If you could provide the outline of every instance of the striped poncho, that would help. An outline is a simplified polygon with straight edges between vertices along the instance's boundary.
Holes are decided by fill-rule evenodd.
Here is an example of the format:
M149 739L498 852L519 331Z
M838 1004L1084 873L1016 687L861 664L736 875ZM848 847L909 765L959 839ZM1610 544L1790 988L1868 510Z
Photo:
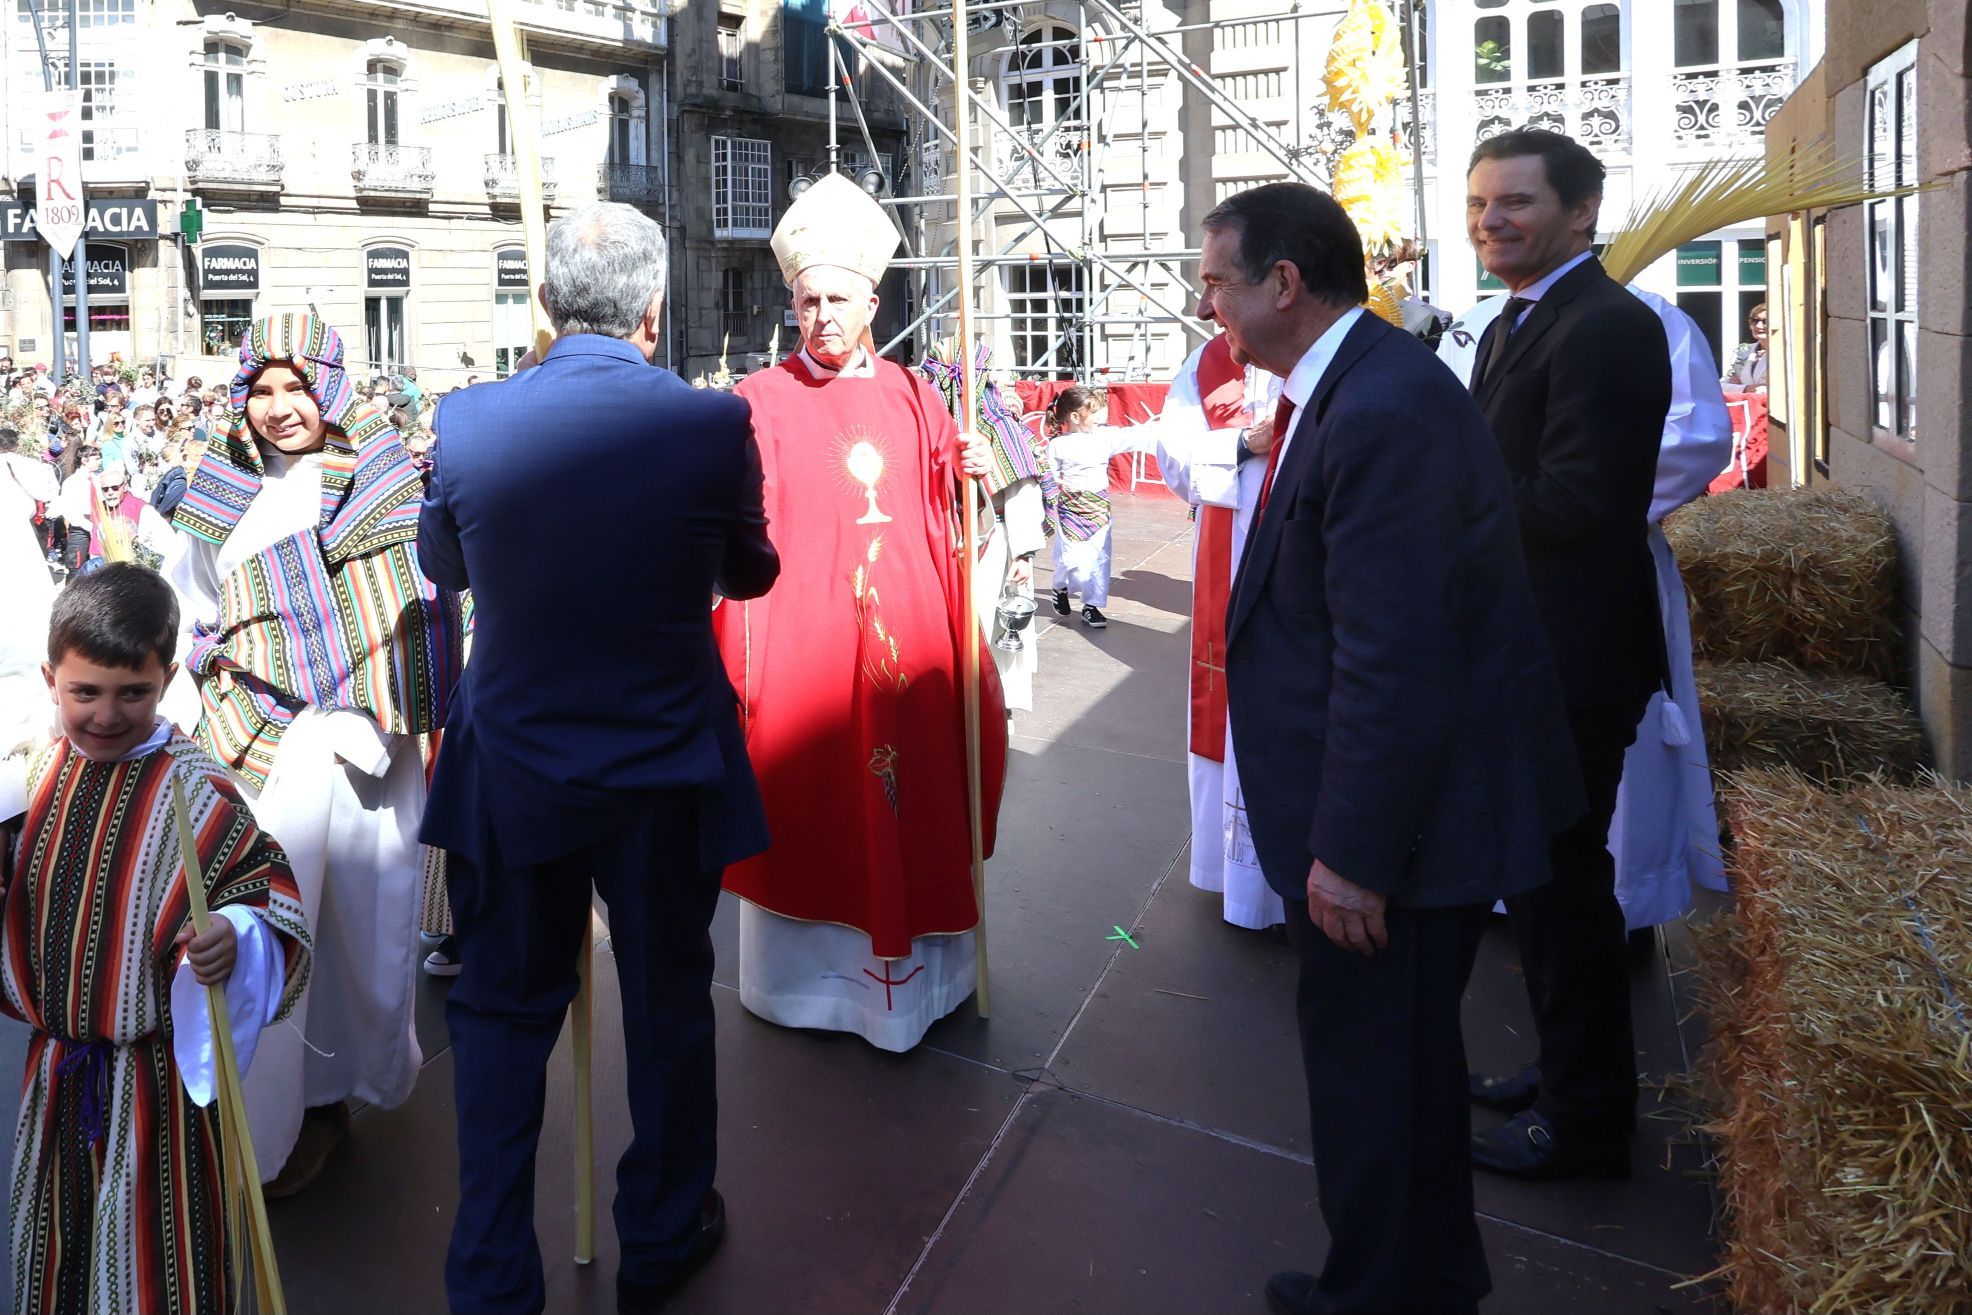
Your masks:
M320 519L315 529L275 542L221 579L218 618L199 625L185 663L199 681L202 715L197 736L209 751L259 789L264 787L284 730L304 706L365 711L388 733L420 735L442 726L447 700L460 672L462 648L458 599L425 579L414 550L423 483L383 409L359 401L342 367L342 344L334 330L313 316L289 314L256 321L243 343L232 395L232 426L203 459L174 518L177 528L217 545L224 542L262 487L267 471L246 420L246 401L253 382L270 363L292 364L302 375L329 425L324 451Z
M311 958L305 917L284 856L256 827L235 786L212 760L188 739L175 734L159 748L125 762L92 762L60 739L31 761L23 832L7 858L0 974L5 1012L31 1025L10 1192L14 1311L45 1315L204 1315L231 1310L217 1111L190 1103L170 1043L169 991L178 956L172 942L189 919L189 904L169 788L174 775L185 788L210 907L250 906L281 939L286 971L279 1012L285 1014L301 995Z

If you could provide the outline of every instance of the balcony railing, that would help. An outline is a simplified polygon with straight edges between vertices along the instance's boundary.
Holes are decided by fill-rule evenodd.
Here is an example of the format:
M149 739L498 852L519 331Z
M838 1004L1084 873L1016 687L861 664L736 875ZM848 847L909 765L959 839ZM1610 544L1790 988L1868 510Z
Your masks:
M352 149L352 180L358 194L430 198L435 182L430 148L373 143L355 143Z
M507 154L491 153L484 156L484 180L489 199L497 201L519 201L519 184L516 157ZM540 160L541 186L544 200L552 200L556 190L554 159L543 156Z
M663 177L661 169L655 165L605 163L599 167L598 190L606 200L634 203L662 202Z
M282 183L283 163L280 139L277 135L202 129L194 129L186 133L185 165L187 184L196 187L233 187L255 189L279 189Z
M1015 127L1012 131L996 130L993 135L994 172L1004 186L1044 191L1065 191L1057 177L1079 185L1082 172L1081 151L1088 131L1085 125L1069 122L1058 125L1031 125Z
M1678 70L1672 74L1673 140L1677 148L1712 150L1737 148L1758 149L1765 127L1795 86L1794 62L1785 59L1740 65Z
M1428 165L1436 162L1436 123L1435 90L1422 87L1418 93L1418 106L1422 119L1422 130L1418 135L1418 142L1412 143L1410 134L1411 114L1410 100L1407 94L1399 94L1396 103L1396 113L1399 133L1403 134L1403 145L1405 150L1421 149L1421 158Z
M1477 140L1483 141L1514 128L1529 127L1548 129L1574 137L1600 156L1627 156L1631 145L1631 100L1628 74L1585 76L1578 81L1550 80L1490 88L1482 87L1476 91Z

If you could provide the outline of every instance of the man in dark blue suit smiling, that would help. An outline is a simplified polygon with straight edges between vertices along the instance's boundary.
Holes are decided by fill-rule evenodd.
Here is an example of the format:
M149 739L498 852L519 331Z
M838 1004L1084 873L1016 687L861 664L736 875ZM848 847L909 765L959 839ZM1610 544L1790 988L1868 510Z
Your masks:
M667 251L659 226L624 204L577 209L551 227L541 298L560 335L535 369L448 396L435 418L440 440L417 541L425 571L436 583L475 594L475 646L446 728L423 825L423 840L451 852L448 875L461 971L447 1004L455 1067L461 1189L445 1280L454 1312L540 1312L545 1302L532 1193L549 1055L577 986L576 959L588 931L593 888L606 900L621 991L633 1139L618 1167L619 1311L654 1311L709 1258L724 1233L724 1204L715 1188L716 1108L709 927L724 866L765 849L767 833L729 682L714 647L708 615L714 599L761 596L780 571L762 507L762 474L746 402L653 368ZM596 569L575 570L543 547L543 516L578 504L595 530ZM629 469L662 472L656 479L614 477Z
M1365 312L1364 252L1354 227L1333 199L1301 184L1271 184L1232 197L1204 219L1202 315L1222 325L1235 355L1285 379L1268 469L1227 611L1229 709L1254 841L1264 876L1285 901L1288 930L1302 963L1297 1000L1322 1213L1331 1239L1322 1274L1278 1273L1267 1286L1269 1305L1286 1315L1472 1315L1491 1284L1473 1213L1460 1001L1489 903L1545 880L1550 837L1583 807L1556 676L1526 578L1505 466L1471 397L1420 343Z

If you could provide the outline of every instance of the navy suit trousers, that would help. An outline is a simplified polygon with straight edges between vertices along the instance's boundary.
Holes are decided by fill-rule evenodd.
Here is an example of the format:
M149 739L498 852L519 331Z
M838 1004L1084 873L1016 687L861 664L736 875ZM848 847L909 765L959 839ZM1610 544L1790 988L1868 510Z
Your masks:
M1300 959L1297 1006L1308 1092L1319 1207L1331 1241L1313 1304L1318 1315L1475 1315L1491 1279L1474 1215L1469 1111L1459 1009L1483 930L1483 906L1387 910L1388 946L1367 957L1336 946L1310 921L1305 900L1286 903L1287 934Z
M720 872L701 869L697 799L664 795L627 826L567 855L538 865L505 868L494 855L484 868L454 856L447 878L462 969L446 1004L454 1059L461 1193L444 1275L449 1303L459 1315L543 1311L545 1295L534 1217L535 1164L545 1097L545 1069L577 989L577 957L588 930L593 890L605 900L621 995L632 1141L619 1162L614 1215L624 1280L655 1285L668 1279L688 1248L716 1167L715 1027L710 992L714 955L708 931L720 891Z

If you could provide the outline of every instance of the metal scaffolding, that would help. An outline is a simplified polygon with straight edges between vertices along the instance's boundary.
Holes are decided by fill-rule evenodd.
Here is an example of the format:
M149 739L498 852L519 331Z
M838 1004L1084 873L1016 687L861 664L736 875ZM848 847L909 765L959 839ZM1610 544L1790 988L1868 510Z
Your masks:
M1284 11L1150 29L1138 16L1143 6L1111 0L1081 0L1044 7L1051 20L1074 33L1069 40L1011 39L1015 57L1068 48L1082 56L1073 95L1040 125L1010 122L991 81L970 76L957 82L949 55L951 8L896 13L897 0L863 0L863 7L897 32L903 50L877 44L869 31L831 21L830 165L837 165L839 103L845 101L870 159L880 159L859 102L851 55L863 76L888 86L908 110L908 186L883 201L896 210L906 249L895 265L909 273L911 317L883 349L888 352L922 331L935 341L956 331L958 240L970 242L976 269L995 273L1014 266L1043 266L1048 314L1008 309L975 311L974 319L1013 327L1028 348L994 365L1020 375L1071 377L1086 383L1145 377L1152 371L1153 332L1176 325L1187 334L1184 352L1211 332L1193 313L1198 295L1185 269L1199 251L1154 238L1151 193L1157 161L1152 148L1152 81L1179 84L1219 114L1211 126L1236 128L1288 178L1324 186L1334 142L1308 142L1298 95L1290 119L1293 143L1251 113L1179 47L1187 34L1280 23L1295 49L1301 21L1338 18L1347 9L1343 0L1317 0ZM1109 180L1128 152L1136 155L1135 233L1113 237L1111 205L1126 189ZM956 215L945 162L958 149L967 150L977 182L971 215ZM1034 0L984 0L967 8L974 14L1034 15ZM1111 326L1128 326L1126 362L1103 361L1101 350ZM962 147L952 122L961 97L976 130ZM1117 120L1128 123L1134 106L1134 143L1110 140ZM1193 158L1211 158L1209 142L1191 143Z

